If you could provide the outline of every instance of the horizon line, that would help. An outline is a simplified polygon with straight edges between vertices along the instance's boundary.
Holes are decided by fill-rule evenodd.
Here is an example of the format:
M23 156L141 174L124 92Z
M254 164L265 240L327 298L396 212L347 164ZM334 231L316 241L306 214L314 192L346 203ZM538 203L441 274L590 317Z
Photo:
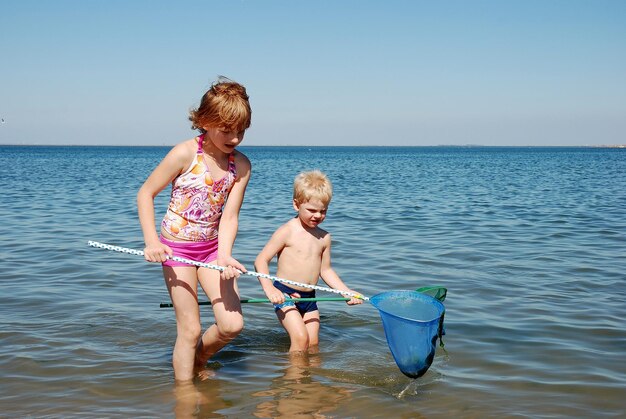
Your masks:
M341 148L346 148L350 147L355 148L364 147L375 148L389 148L393 147L402 148L421 147L425 148L444 147L473 148L506 147L522 147L545 148L564 148L569 147L592 148L626 148L626 144L600 144L576 145L572 144L568 145L498 145L472 144L448 144L426 145L292 145L294 144L278 145L261 144L259 145L242 145L237 147L249 148L256 147L282 147L305 148L320 148L324 147ZM177 144L148 145L132 144L128 145L122 144L28 144L9 143L11 144L0 144L0 147L4 146L9 147L169 147L173 147Z

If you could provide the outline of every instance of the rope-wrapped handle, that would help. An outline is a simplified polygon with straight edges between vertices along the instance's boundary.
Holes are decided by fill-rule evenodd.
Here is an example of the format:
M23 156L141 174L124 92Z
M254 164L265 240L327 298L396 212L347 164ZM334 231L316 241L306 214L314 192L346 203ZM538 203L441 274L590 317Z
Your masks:
M370 299L356 292L344 291L315 285L300 283L294 281L252 271L243 272L238 270L239 274L261 278L265 278L270 280L304 288L329 292L349 296L367 301ZM92 241L88 241L88 245L92 247L140 256L145 256L143 251ZM168 257L168 259L174 260L179 262L220 271L224 271L226 268L218 265L210 264L192 260L176 256Z

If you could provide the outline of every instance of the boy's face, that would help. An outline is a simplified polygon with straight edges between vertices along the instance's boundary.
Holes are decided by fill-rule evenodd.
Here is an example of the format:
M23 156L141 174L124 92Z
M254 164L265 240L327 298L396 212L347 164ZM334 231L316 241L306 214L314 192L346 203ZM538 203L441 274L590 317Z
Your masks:
M295 209L298 213L298 217L304 225L310 228L315 228L325 219L327 210L327 205L316 199L304 202L299 204L294 200L293 204Z

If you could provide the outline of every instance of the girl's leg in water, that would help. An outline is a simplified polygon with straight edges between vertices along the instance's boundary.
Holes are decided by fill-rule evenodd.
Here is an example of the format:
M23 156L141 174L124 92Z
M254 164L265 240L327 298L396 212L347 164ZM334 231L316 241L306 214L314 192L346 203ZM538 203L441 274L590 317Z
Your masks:
M171 267L163 266L163 272L165 281L174 307L177 327L177 336L174 348L172 361L174 370L175 379L182 381L191 380L194 376L194 363L197 344L201 334L200 316L197 297L197 268L191 266L179 267Z
M219 271L206 268L198 268L198 274L199 282L212 304L215 319L215 323L206 330L203 335L197 346L196 357L196 368L203 368L210 357L212 356L238 335L242 331L244 323L239 294L236 280L221 280Z

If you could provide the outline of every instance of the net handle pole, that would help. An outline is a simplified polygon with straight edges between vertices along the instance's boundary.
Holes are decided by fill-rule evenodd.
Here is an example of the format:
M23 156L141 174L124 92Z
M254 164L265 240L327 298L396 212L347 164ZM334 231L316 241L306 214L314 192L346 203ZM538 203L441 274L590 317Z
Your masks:
M317 302L340 301L349 301L351 298L333 297L321 297L317 298L289 298L285 299L285 302L295 302L293 303L302 302ZM263 298L254 299L253 297L249 299L240 299L240 303L267 303L271 302L269 299ZM160 303L160 308L173 308L173 303ZM208 305L212 305L211 301L202 301L197 303L199 306Z
M284 302L318 302L341 301L349 301L351 298L335 297L319 297L311 298L305 297L307 298L286 298ZM429 295L429 291L445 290L445 288L440 286L428 286L416 289L415 291ZM247 299L240 299L240 303L267 303L272 302L266 298L249 298ZM440 295L438 294L433 297L441 302L443 302L445 298L445 291ZM162 302L160 304L160 308L172 308L174 303L168 303ZM202 301L197 303L199 306L212 305L211 301Z
M301 283L290 280L277 277L252 271L243 272L238 270L241 275L254 276L252 277L262 278L304 288L329 292L357 298L365 301L369 301L369 297L364 296L358 293L347 291L343 291L326 287ZM145 256L143 251L106 244L94 241L88 241L88 246L123 253L140 256ZM221 272L227 268L221 266L192 260L176 256L168 257L168 259L191 265L217 270Z

